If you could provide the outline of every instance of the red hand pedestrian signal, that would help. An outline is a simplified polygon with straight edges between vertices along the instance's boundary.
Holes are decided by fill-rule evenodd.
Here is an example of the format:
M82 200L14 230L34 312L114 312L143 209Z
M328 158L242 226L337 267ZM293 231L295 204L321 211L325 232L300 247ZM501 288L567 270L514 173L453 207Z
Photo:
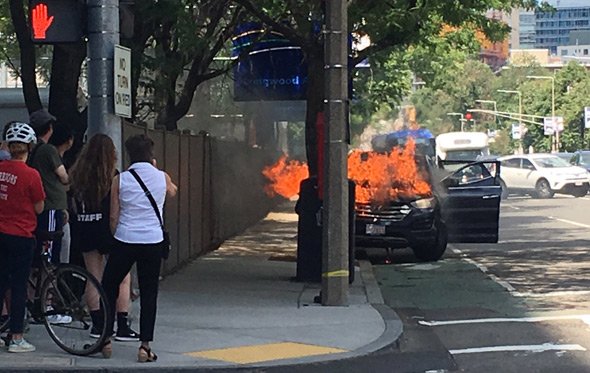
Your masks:
M472 114L470 113L466 113L465 115L465 119L470 120L472 119Z
M32 26L35 39L41 39L41 40L46 38L46 32L52 23L54 18L53 16L49 17L48 18L47 5L42 3L38 3L32 10Z

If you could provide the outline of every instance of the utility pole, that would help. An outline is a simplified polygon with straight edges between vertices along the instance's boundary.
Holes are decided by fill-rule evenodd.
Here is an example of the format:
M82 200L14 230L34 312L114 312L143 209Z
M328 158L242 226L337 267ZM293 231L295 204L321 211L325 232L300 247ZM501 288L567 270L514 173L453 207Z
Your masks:
M88 108L88 138L97 133L107 134L113 141L117 150L119 163L117 168L121 169L121 119L114 114L114 103L113 99L114 85L113 73L114 69L114 46L119 43L119 0L87 0L88 16L88 45L87 49L88 61L88 93L89 97Z
M347 0L326 0L324 44L325 94L325 108L326 114L325 137L324 197L322 251L322 306L348 306L349 278L349 229L347 157L348 149L347 137L348 83L348 55Z

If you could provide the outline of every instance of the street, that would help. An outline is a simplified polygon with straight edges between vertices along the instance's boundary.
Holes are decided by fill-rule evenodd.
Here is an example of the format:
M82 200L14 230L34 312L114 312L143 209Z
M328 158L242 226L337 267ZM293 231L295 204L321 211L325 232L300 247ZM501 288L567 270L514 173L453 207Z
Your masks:
M471 244L450 245L442 261L431 263L416 263L410 251L395 251L391 257L393 264L376 264L374 269L386 303L398 313L404 322L404 335L400 341L398 360L399 371L438 371L453 370L471 372L590 372L590 313L589 309L590 261L587 252L589 246L588 231L590 227L590 197L576 198L557 194L553 199L544 200L513 196L502 202L500 224L500 240L498 244L475 245ZM421 362L413 367L410 362L415 360ZM402 359L411 354L415 359ZM376 262L385 260L381 257Z

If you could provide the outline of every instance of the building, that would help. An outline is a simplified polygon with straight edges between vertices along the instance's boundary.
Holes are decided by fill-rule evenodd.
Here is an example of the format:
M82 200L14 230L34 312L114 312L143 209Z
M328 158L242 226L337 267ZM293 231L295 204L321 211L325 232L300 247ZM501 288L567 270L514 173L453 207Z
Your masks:
M569 41L568 45L562 46L558 46L557 51L557 55L563 57L581 57L590 58L590 30L584 30L582 31L572 31L570 34Z
M590 0L548 0L549 4L556 8L556 12L535 12L535 47L549 49L552 54L558 54L557 48L560 46L570 45L570 33L579 30L590 30Z

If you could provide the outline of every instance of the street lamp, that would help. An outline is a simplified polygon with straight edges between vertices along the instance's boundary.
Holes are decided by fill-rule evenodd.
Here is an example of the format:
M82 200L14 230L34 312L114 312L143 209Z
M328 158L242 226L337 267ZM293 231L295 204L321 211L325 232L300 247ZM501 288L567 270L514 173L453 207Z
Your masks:
M464 114L462 113L455 112L451 112L449 113L445 113L449 116L460 116L461 130L462 133L464 130L464 123L465 119L464 118Z
M505 90L499 89L496 91L503 93L513 94L517 94L519 99L519 127L521 135L521 137L519 143L519 153L521 154L523 153L522 134L523 129L522 118L522 94L520 91L512 90Z
M527 78L532 79L549 79L551 80L552 88L552 102L551 106L552 114L552 122L554 126L556 122L555 117L555 77L551 76L538 76L534 75L534 76L530 75L532 76L527 76ZM555 147L554 147L556 151L559 151L559 128L555 128Z

